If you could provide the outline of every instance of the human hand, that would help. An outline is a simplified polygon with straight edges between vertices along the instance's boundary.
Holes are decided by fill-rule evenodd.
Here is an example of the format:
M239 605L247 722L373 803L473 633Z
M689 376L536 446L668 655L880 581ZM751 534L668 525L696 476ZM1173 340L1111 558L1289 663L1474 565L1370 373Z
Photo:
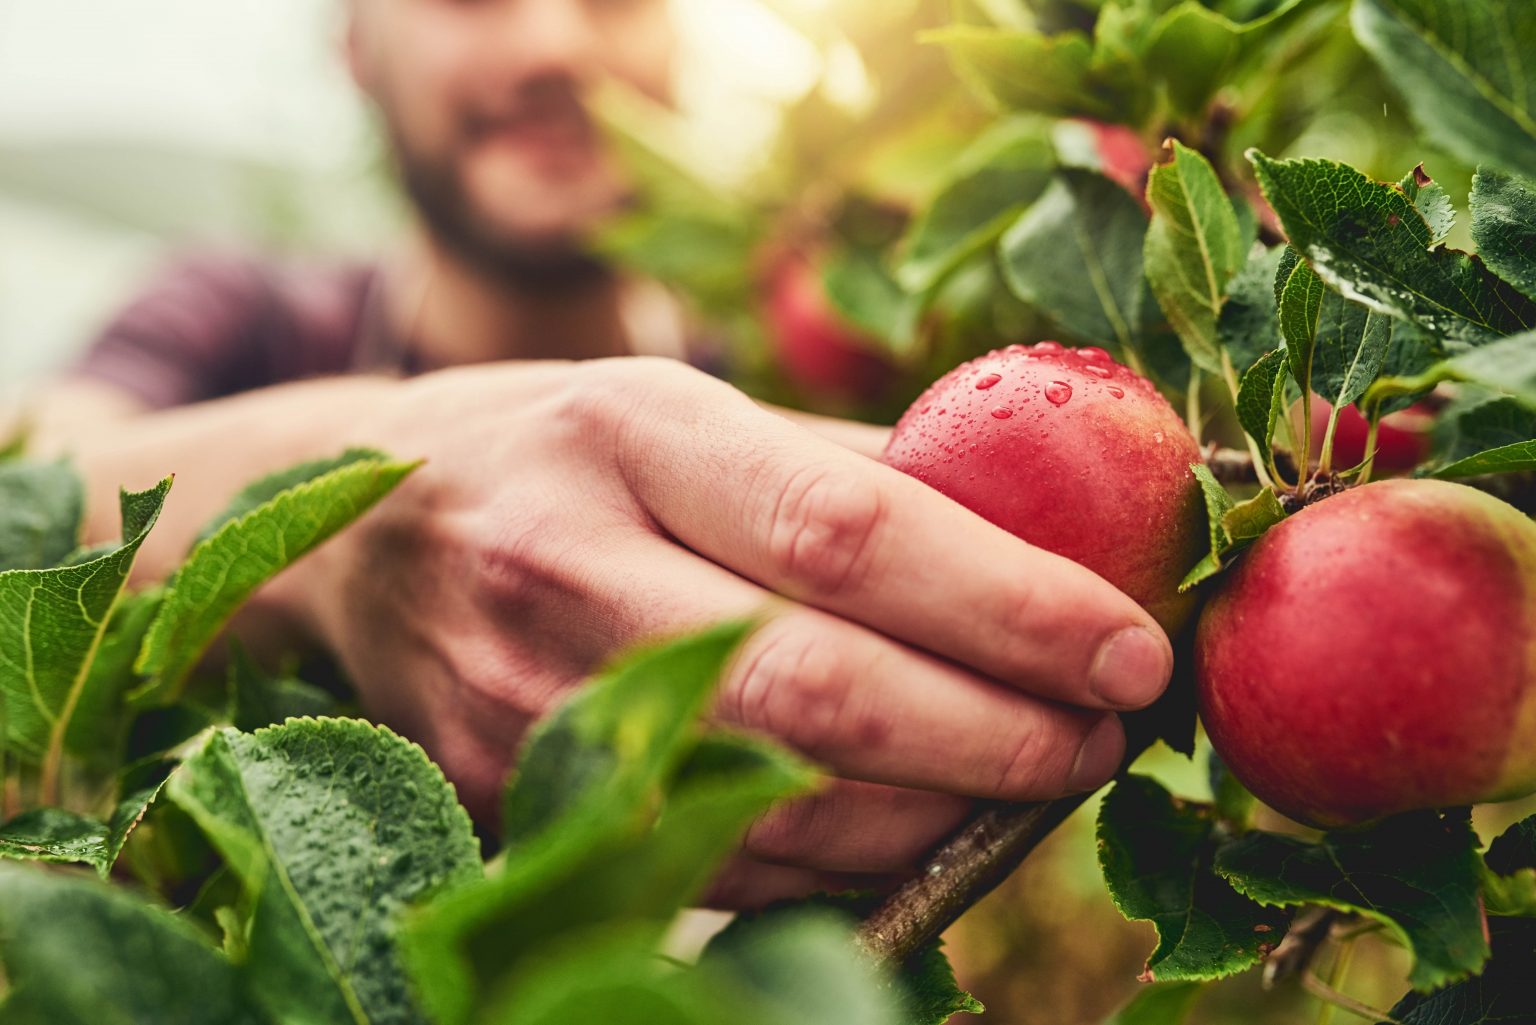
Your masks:
M447 371L418 379L356 427L354 441L429 461L385 503L294 571L283 590L351 674L370 713L424 744L477 816L493 816L502 782L526 729L610 657L637 642L751 614L764 619L728 670L716 709L719 720L775 735L834 774L822 794L778 808L754 827L712 896L721 905L742 906L829 887L868 886L911 871L930 848L965 818L975 798L1044 799L1097 787L1113 774L1123 754L1124 737L1113 711L1148 705L1165 687L1173 662L1168 642L1149 615L1095 574L1007 534L916 481L758 406L729 386L674 361L628 358L575 364L514 364Z

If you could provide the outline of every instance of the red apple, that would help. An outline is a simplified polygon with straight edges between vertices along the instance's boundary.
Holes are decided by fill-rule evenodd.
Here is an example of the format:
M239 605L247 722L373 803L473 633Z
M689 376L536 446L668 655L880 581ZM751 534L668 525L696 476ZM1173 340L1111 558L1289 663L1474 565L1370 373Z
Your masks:
M1418 404L1407 409L1384 417L1378 428L1376 457L1373 471L1384 474L1409 472L1425 461L1430 453L1430 434L1434 421L1433 411L1423 404ZM1356 407L1350 405L1341 410L1335 430L1332 463L1335 468L1344 469L1358 465L1364 460L1369 423ZM1314 397L1311 408L1311 435L1314 456L1319 455L1332 407L1320 398Z
M796 255L779 261L769 274L765 312L773 352L786 377L793 385L812 396L844 403L872 402L886 392L894 376L893 366L879 353L879 343L848 323L833 307L825 293L820 271L810 261Z
M1302 822L1330 828L1415 809L1461 805L1517 797L1536 789L1536 524L1512 507L1470 487L1441 481L1400 479L1377 482L1324 499L1272 528L1219 583L1200 618L1196 641L1196 670L1202 718L1218 753L1241 781L1266 803Z
M1088 125L1093 133L1102 174L1124 187L1140 200L1144 200L1148 176L1155 161L1155 155L1137 132L1127 126L1088 121Z
M1172 634L1192 612L1194 595L1179 595L1177 585L1199 558L1207 536L1201 494L1189 466L1202 456L1183 422L1153 385L1096 348L1068 349L1052 341L1030 347L1014 345L961 365L937 381L906 412L892 433L884 458L887 463L932 486L997 525L1034 544L1067 557L1099 573L1145 607Z

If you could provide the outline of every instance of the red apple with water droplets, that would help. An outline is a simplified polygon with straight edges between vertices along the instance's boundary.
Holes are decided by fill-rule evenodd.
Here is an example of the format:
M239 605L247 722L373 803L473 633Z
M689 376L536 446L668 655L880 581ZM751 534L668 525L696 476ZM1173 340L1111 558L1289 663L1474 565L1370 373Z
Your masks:
M1195 599L1178 593L1177 584L1200 558L1207 539L1203 503L1189 464L1200 462L1200 450L1181 419L1153 385L1097 348L1070 349L1052 341L1030 346L1012 345L960 366L934 383L906 412L891 435L884 461L933 487L992 522L1033 544L1068 557L1100 574L1144 606L1172 634L1188 619Z
M1401 479L1377 482L1324 499L1302 510L1266 533L1218 583L1199 620L1196 642L1196 670L1202 718L1215 748L1234 774L1262 800L1298 821L1329 828L1416 809L1464 805L1523 796L1536 788L1536 524L1513 507L1470 487L1441 481Z

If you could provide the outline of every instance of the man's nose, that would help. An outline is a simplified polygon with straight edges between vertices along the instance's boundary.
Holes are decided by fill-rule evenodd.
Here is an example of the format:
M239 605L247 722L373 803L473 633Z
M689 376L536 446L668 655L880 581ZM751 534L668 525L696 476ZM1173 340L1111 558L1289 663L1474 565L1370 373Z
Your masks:
M516 0L509 7L511 16L503 20L501 43L509 54L517 54L517 63L525 76L534 77L555 74L576 78L587 78L600 58L598 35L586 0Z

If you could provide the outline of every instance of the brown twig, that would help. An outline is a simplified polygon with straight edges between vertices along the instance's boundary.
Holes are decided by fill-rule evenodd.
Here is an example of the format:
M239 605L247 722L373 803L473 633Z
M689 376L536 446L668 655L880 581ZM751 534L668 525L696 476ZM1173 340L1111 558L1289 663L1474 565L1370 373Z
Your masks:
M940 849L928 863L922 873L891 896L863 922L858 939L864 950L879 960L900 964L933 941L968 909L1012 874L1037 845L1088 798L1084 793L1048 802L1012 804L991 804Z
M1265 961L1263 974L1264 984L1267 988L1285 980L1303 975L1308 971L1322 946L1330 938L1334 925L1347 917L1337 910L1318 908L1302 916L1289 930L1284 938Z

